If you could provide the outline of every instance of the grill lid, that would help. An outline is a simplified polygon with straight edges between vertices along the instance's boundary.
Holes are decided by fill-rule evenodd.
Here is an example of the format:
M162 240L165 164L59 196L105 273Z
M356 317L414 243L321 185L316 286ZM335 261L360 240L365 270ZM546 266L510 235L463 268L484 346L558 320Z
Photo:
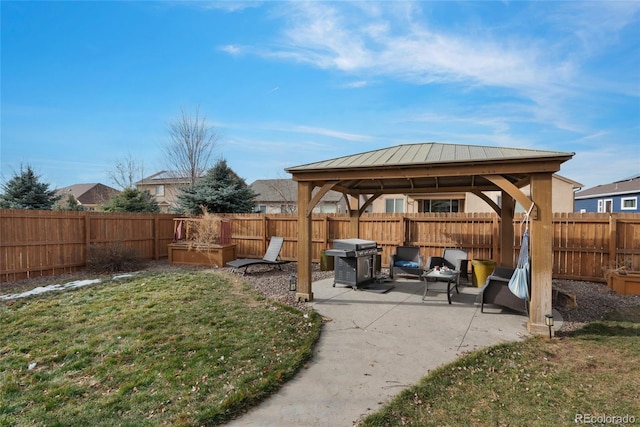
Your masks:
M375 248L377 247L377 242L373 241L366 240L354 238L352 239L341 239L333 241L333 249L352 250L359 250Z

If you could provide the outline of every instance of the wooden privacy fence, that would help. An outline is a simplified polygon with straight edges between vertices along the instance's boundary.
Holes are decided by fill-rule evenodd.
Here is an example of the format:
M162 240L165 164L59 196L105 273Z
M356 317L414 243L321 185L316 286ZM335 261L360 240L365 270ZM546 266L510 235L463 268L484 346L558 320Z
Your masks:
M119 242L135 248L142 259L156 259L166 257L168 253L167 247L174 238L174 217L170 214L121 214L84 212L0 210L0 281L67 272L86 266L86 254L91 246ZM640 214L588 214L571 213L553 215L553 241L554 277L578 280L603 281L606 269L624 266L630 270L640 270ZM500 259L499 246L500 218L494 214L477 213L473 214L366 214L360 219L359 238L376 241L383 251L381 258L383 266L388 266L389 255L394 252L396 246L405 244L419 246L423 256L440 255L447 246L467 249L470 259ZM263 256L271 236L283 236L284 242L281 257L287 260L297 260L297 214L225 214L225 218L231 219L232 237L238 258ZM317 214L312 219L312 258L319 263L323 249L331 248L335 239L349 238L350 220L347 215ZM517 216L513 222L515 243L514 262L517 258L523 228Z
M0 281L7 281L43 275L50 275L70 272L86 266L87 256L91 245L105 245L116 242L121 242L127 247L134 248L141 259L158 259L167 256L167 247L173 238L173 214L147 214L17 210L0 210Z
M604 274L607 269L624 267L628 270L640 270L640 214L561 213L553 216L553 274L555 278L596 281L605 281ZM462 248L468 251L470 259L501 259L499 245L500 219L496 214L484 213L462 214L365 214L360 218L359 238L376 241L382 248L381 262L384 267L388 267L389 255L393 253L396 246L405 244L419 246L424 259L432 255L441 255L443 250L448 247ZM237 257L262 257L271 236L283 236L285 241L281 254L282 258L288 260L296 260L298 235L296 214L239 214L225 216L232 219L232 240L236 245ZM334 239L348 238L350 219L347 215L317 214L312 218L312 260L318 263L323 250L331 247ZM517 259L524 226L521 222L522 216L516 215L514 222L514 265Z

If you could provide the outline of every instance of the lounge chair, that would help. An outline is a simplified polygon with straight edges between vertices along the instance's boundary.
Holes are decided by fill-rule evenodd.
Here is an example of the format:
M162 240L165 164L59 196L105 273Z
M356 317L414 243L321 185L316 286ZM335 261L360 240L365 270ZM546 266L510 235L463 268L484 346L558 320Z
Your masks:
M483 288L481 288L479 296L481 304L481 312L484 312L484 305L489 304L501 306L524 314L528 314L528 304L526 300L519 298L509 290L508 284L514 272L514 268L502 267L496 267L491 275L487 279Z
M415 276L420 277L423 272L423 259L420 253L420 248L415 246L400 246L396 248L396 253L390 255L389 270L389 275L392 280L395 274L415 275Z
M290 262L279 260L279 255L283 245L284 240L283 237L271 237L269 245L265 254L262 259L244 258L246 259L238 259L228 262L226 265L233 268L234 270L244 268L243 275L247 274L247 270L250 266L259 265L267 265L281 268L281 265Z

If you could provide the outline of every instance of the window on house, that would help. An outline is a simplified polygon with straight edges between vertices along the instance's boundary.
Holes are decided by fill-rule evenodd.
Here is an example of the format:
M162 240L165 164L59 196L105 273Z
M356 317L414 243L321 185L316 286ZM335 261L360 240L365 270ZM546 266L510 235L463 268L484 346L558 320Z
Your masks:
M295 213L297 210L297 206L295 205L287 205L284 204L280 205L280 213Z
M403 213L404 211L404 199L400 198L398 199L394 199L390 198L385 200L385 212L388 213Z
M627 198L622 198L621 201L621 209L624 210L637 210L637 197L629 197Z
M256 205L255 208L255 212L258 213L266 213L267 209L266 205Z
M610 213L612 212L613 204L613 200L611 199L599 199L597 202L597 208L599 213Z
M423 208L423 212L439 213L443 212L448 213L453 213L460 212L462 207L462 202L458 199L436 199L432 200L424 200Z
M321 205L321 212L324 213L337 213L337 207L335 204L325 203Z
M156 185L155 192L156 196L164 196L165 192L165 186L163 185Z

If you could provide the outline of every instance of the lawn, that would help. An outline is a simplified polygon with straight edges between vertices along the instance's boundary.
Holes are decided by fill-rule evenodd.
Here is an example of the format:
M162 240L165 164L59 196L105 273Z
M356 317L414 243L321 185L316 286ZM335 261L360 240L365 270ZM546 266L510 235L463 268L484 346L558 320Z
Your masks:
M215 425L236 416L275 391L298 371L310 357L321 328L321 319L313 312L303 312L263 298L236 276L203 272L144 273L126 281L111 281L81 289L0 303L0 425L97 426Z
M638 425L640 419L640 306L627 311L615 313L607 320L594 322L564 338L551 340L545 337L534 337L518 342L498 345L471 353L433 371L419 383L404 391L379 411L363 420L361 426L565 426L580 424L597 425Z

